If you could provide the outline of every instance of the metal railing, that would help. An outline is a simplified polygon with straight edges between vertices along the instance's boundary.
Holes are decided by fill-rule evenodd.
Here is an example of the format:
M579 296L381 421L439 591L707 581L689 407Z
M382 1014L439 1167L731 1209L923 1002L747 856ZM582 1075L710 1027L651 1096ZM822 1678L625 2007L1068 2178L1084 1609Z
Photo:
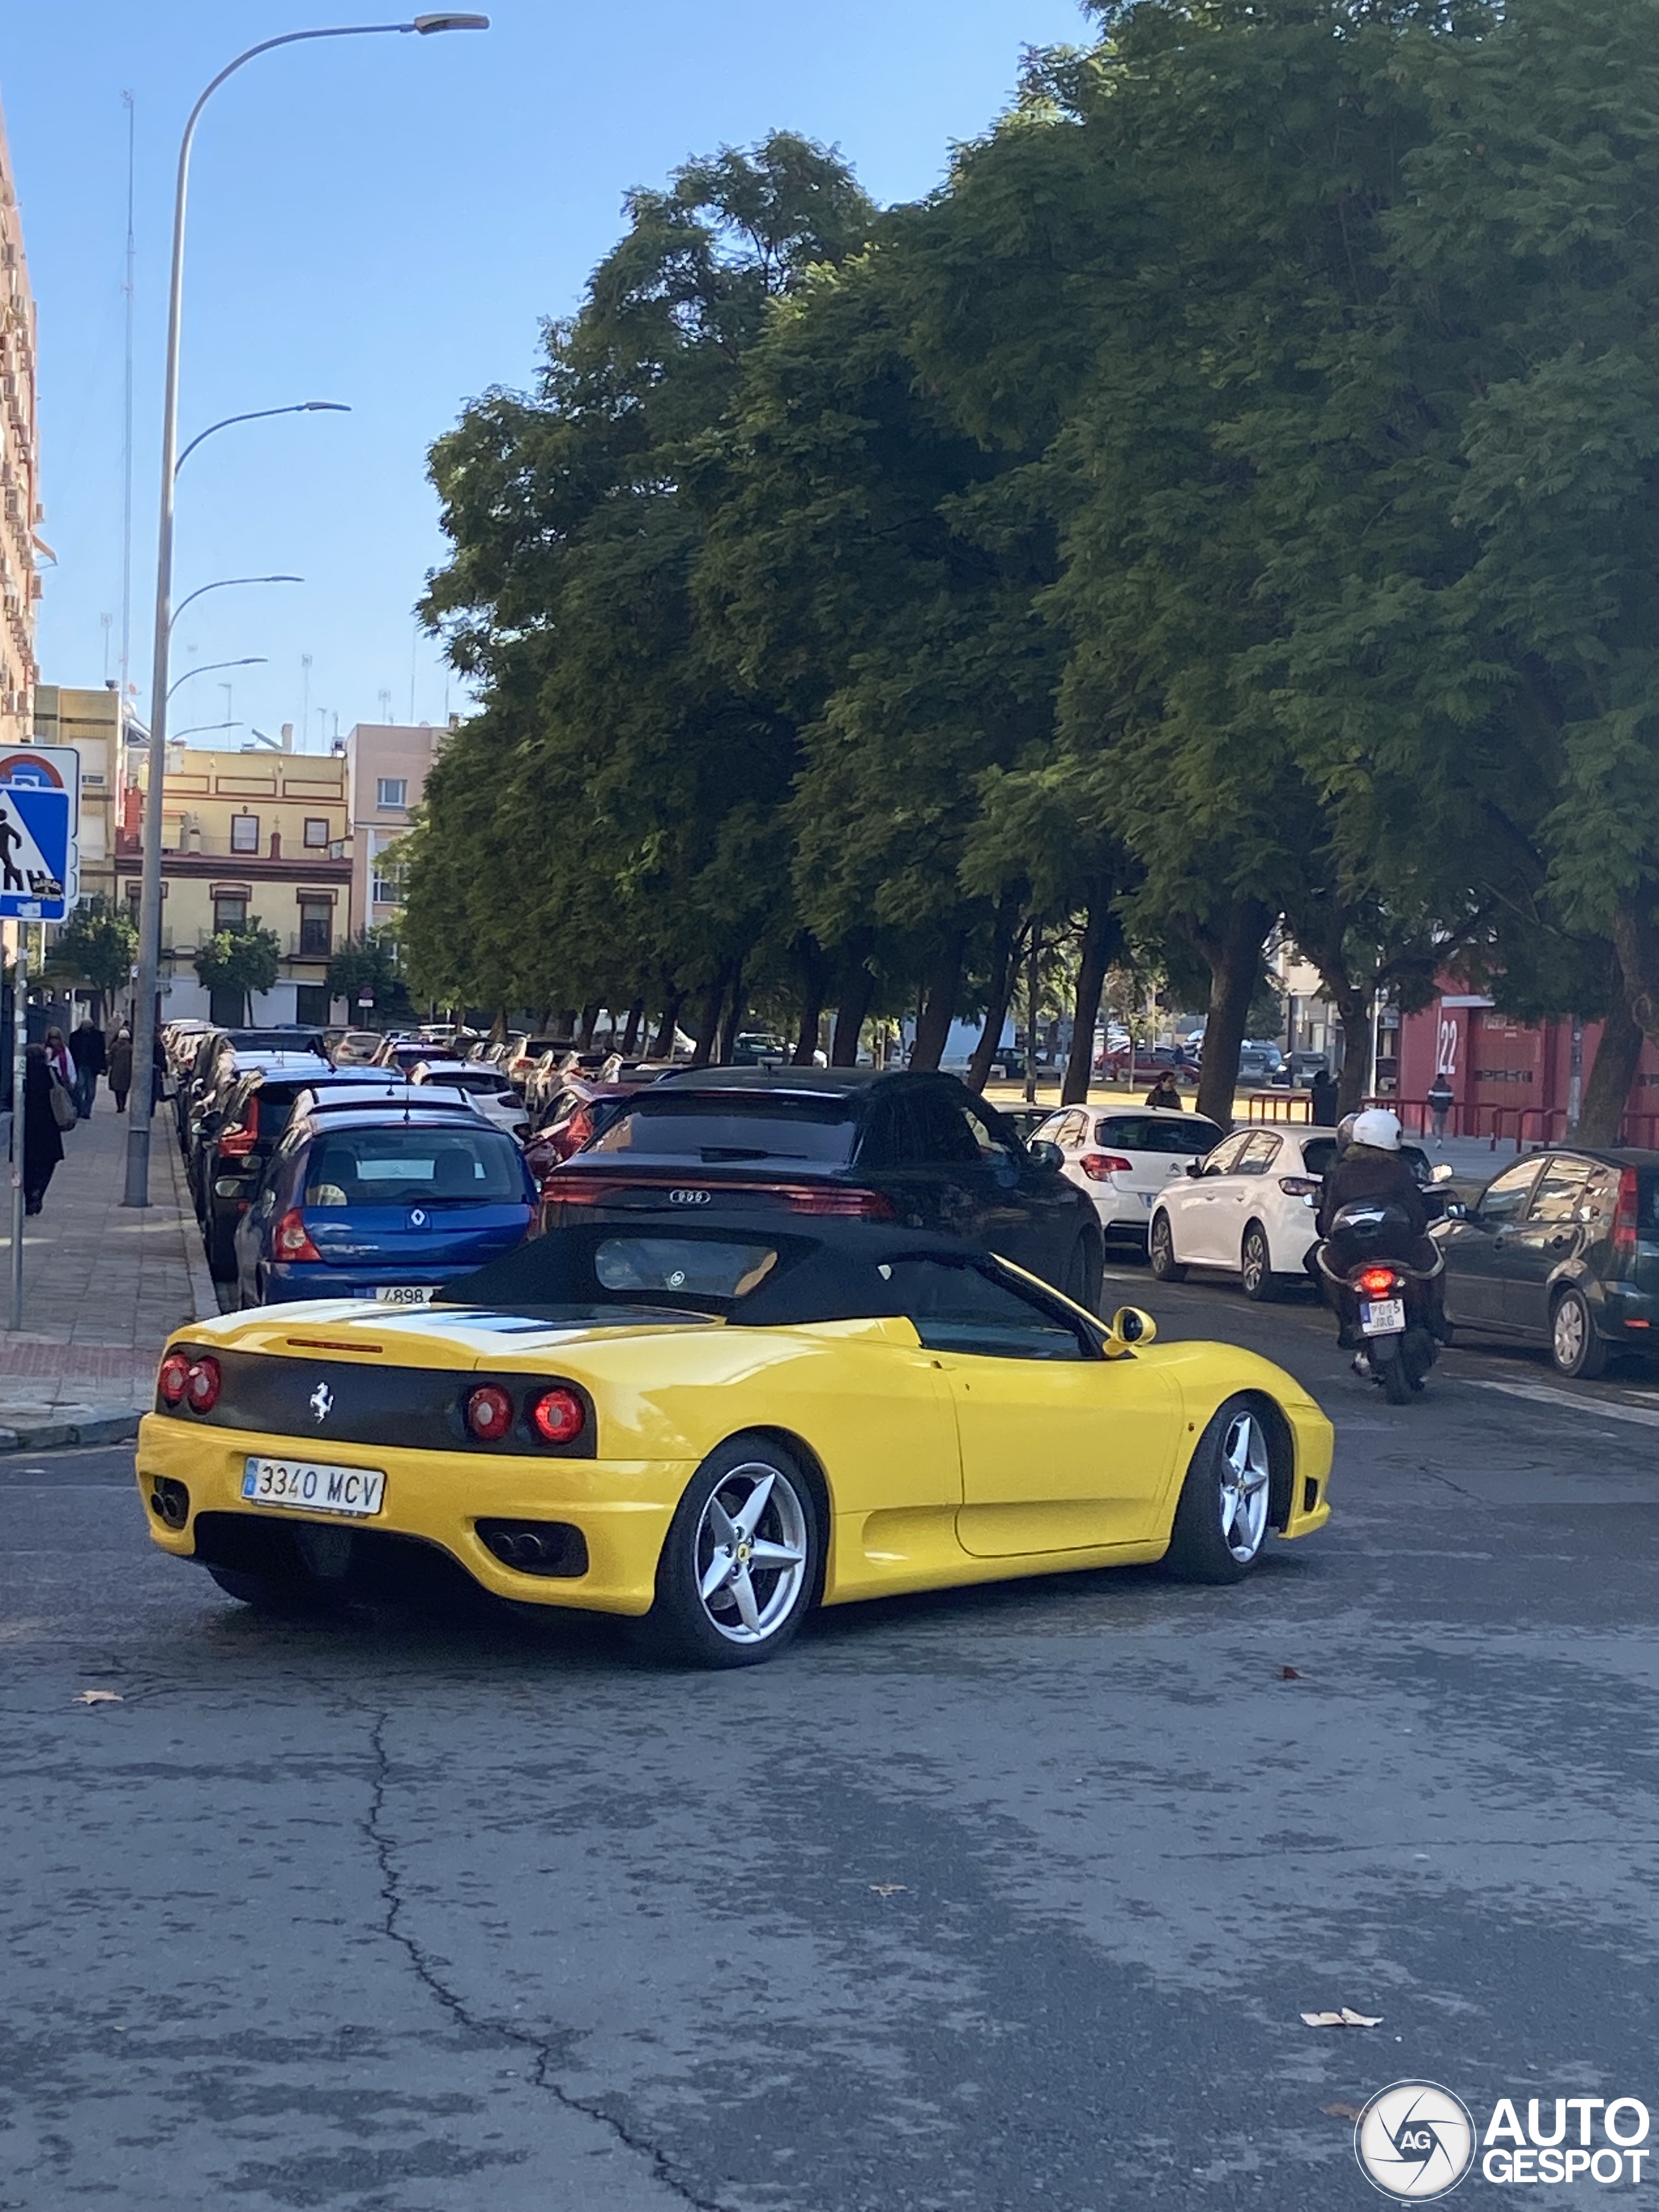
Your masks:
M1446 1133L1449 1136L1476 1140L1486 1137L1490 1151L1511 1142L1517 1154L1529 1145L1544 1147L1565 1140L1570 1120L1565 1107L1511 1107L1476 1101L1455 1103L1446 1115ZM1425 1136L1432 1133L1432 1109L1426 1099L1407 1099L1380 1095L1363 1100L1364 1106L1386 1108L1398 1115L1407 1136ZM1654 1148L1659 1132L1659 1111L1625 1113L1616 1142L1621 1146Z

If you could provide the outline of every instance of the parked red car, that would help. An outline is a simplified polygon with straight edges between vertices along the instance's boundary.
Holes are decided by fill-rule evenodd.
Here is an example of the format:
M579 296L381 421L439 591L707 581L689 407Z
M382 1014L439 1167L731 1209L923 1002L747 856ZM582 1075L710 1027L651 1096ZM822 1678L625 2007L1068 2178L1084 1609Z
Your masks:
M538 1182L588 1142L609 1102L631 1097L655 1079L602 1083L580 1073L560 1077L547 1123L525 1146L526 1163Z

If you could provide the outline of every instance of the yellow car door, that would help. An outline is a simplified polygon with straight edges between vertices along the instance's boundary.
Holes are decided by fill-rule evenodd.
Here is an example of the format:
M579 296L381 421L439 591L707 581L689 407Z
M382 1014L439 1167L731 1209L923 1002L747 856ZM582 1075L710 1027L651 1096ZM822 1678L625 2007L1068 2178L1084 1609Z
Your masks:
M1139 1542L1157 1534L1182 1428L1179 1398L1173 1382L1133 1356L1107 1362L1083 1323L1072 1322L1064 1305L1000 1270L920 1257L899 1263L905 1311L945 1376L955 1413L963 1487L957 1528L963 1549L979 1558L1033 1555Z

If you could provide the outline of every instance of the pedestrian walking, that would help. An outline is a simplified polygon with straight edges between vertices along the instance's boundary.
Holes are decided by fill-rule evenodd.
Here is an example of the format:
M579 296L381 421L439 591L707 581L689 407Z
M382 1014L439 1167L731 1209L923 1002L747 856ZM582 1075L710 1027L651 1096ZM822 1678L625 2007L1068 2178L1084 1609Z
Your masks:
M158 1029L152 1035L152 1062L151 1109L153 1114L163 1101L168 1070L166 1051Z
M56 1168L64 1157L63 1139L52 1098L57 1079L45 1045L31 1044L27 1048L24 1094L24 1189L26 1214L37 1215L42 1211L45 1193Z
M1455 1103L1454 1090L1446 1070L1437 1072L1426 1096L1431 1118L1431 1134L1437 1146L1443 1147L1449 1115Z
M73 1098L76 1088L75 1066L62 1030L55 1025L46 1030L43 1048L47 1064L54 1075Z
M69 1049L76 1075L74 1086L77 1112L82 1120L91 1117L99 1077L106 1072L107 1051L104 1032L95 1026L88 1014L70 1037Z
M130 1024L122 1022L108 1048L107 1077L118 1114L125 1113L132 1076L133 1042Z
M1328 1127L1335 1126L1339 1098L1339 1087L1335 1079L1326 1067L1321 1066L1315 1073L1309 1085L1312 1122L1316 1127Z
M1165 1068L1161 1073L1146 1095L1144 1103L1146 1108L1181 1110L1183 1103L1174 1072L1171 1068Z

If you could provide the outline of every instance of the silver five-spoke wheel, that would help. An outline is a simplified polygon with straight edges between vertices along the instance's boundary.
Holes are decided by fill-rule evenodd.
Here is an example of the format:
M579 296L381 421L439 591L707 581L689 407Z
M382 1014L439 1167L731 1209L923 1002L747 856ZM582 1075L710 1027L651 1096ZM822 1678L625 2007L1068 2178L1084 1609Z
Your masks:
M1234 1415L1222 1442L1222 1467L1218 1493L1222 1539L1232 1558L1243 1565L1250 1562L1261 1547L1267 1524L1271 1474L1268 1445L1261 1423L1254 1413L1247 1411Z
M736 1644L763 1644L793 1613L808 1565L808 1511L788 1478L775 1468L752 1462L727 1470L703 1507L696 1535L696 1574L699 1597L708 1622L720 1636Z

